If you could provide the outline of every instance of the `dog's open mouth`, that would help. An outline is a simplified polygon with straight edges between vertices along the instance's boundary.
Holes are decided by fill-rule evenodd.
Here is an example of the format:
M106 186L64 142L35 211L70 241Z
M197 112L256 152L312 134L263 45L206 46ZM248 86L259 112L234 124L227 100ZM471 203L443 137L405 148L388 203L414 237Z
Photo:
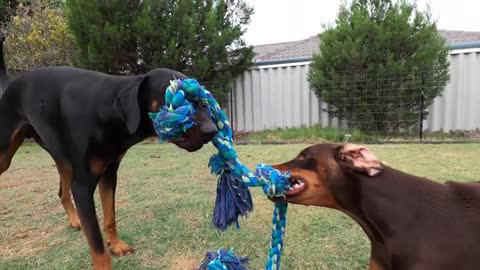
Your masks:
M304 180L298 177L292 176L290 179L290 188L285 194L285 195L290 196L294 195L304 190L305 188L305 184Z

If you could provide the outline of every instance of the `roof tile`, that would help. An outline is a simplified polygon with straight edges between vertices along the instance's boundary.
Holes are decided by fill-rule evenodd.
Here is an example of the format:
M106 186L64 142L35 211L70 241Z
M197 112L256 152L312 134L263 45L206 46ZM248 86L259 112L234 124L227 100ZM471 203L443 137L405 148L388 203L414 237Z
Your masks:
M255 46L254 51L256 55L255 61L257 62L281 60L301 58L308 58L318 51L319 37L316 35L302 40L282 43L270 44ZM447 30L439 30L439 32L446 40L450 45L474 42L480 42L480 32L459 31Z

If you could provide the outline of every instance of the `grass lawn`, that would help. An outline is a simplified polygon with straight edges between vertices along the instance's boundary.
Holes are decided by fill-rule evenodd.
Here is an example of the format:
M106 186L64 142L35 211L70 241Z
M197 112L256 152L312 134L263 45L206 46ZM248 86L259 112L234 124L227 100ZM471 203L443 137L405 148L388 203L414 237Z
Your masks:
M256 132L240 133L236 134L236 139L242 141L253 143L270 142L280 143L284 142L297 143L317 143L322 141L337 142L345 142L348 136L348 142L372 143L385 142L419 142L419 136L418 132L397 133L365 132L355 129L326 128L318 126L265 130ZM425 131L423 134L423 141L441 142L444 141L480 142L480 129L468 131L460 130L445 132L439 131L433 132Z
M117 220L121 237L135 249L136 253L128 257L114 258L114 269L190 269L198 265L206 250L215 250L220 247L228 248L234 246L238 255L250 255L251 261L249 265L251 269L263 269L270 238L270 222L273 206L258 189L254 191L255 212L241 222L242 230L232 230L219 235L210 226L216 184L207 167L208 157L216 150L210 145L199 152L190 154L169 145L143 144L134 147L126 156L119 172L119 185L117 189ZM67 219L58 197L58 178L54 164L48 155L34 144L27 144L19 150L10 169L0 177L0 269L88 269L91 263L86 241L81 233L68 227ZM291 205L289 211L282 269L366 269L369 257L369 243L359 226L343 214L331 210ZM408 172L442 181L453 179L464 181L480 180L480 144L457 144L453 145L371 145L373 152L387 164ZM290 159L307 145L254 145L238 146L239 153L244 162L252 169L258 162L275 163Z

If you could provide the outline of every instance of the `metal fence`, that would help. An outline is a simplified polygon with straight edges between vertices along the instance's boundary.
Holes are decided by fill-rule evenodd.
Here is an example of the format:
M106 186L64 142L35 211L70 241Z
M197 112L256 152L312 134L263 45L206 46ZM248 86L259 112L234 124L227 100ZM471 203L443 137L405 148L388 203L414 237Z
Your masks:
M326 108L322 108L319 113L326 113L331 122L336 122L335 126L339 133L361 135L357 140L383 141L392 141L405 140L414 141L456 139L460 140L470 139L468 135L474 135L474 133L459 130L445 133L442 129L434 133L424 125L430 113L428 109L434 102L436 97L442 94L448 80L444 71L440 70L430 70L419 68L409 71L386 72L377 70L358 70L331 74L326 78L317 83L314 91L319 100L326 104Z

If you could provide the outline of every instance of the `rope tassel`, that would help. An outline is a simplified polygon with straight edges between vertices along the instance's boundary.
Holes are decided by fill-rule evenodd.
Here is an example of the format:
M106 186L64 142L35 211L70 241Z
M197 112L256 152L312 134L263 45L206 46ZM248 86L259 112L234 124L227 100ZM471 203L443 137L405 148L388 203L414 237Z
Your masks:
M220 175L217 185L217 193L212 222L213 226L218 229L223 231L227 229L231 224L235 224L237 228L239 228L239 224L238 220L239 216L246 216L248 212L252 211L253 205L250 193L248 189L241 181L229 179L228 174Z
M245 266L249 259L248 257L238 257L234 255L233 248L228 251L223 249L219 249L216 253L214 252L208 251L205 256L205 259L201 262L200 266L197 270L249 270Z

